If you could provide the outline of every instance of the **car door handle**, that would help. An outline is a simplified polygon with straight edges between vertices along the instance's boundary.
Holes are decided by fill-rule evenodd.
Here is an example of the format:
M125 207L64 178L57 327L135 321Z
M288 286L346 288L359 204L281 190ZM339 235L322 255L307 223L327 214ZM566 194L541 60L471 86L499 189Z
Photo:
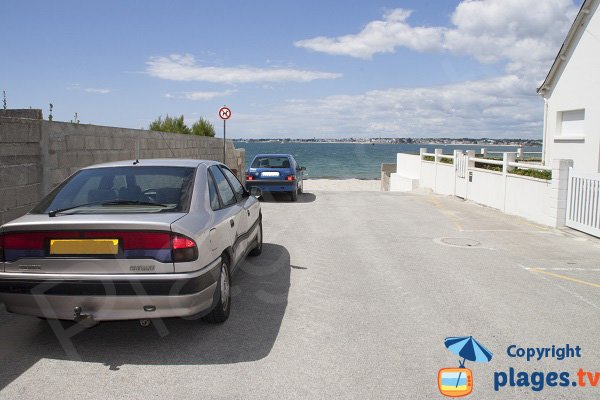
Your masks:
M230 222L230 226L233 228L235 225L235 223L233 219L231 219Z

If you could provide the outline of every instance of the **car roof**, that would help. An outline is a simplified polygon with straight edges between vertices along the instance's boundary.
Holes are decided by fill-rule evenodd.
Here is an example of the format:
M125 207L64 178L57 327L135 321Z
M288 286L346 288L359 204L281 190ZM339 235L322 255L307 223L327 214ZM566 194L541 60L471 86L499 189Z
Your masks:
M255 158L260 157L294 157L290 154L285 154L281 153L283 154L257 154L255 157Z
M195 168L203 164L207 166L216 165L222 163L211 160L206 160L184 159L173 158L171 159L150 159L130 160L126 160L92 165L82 168L83 169L114 167L135 166L162 166L185 167L193 167Z

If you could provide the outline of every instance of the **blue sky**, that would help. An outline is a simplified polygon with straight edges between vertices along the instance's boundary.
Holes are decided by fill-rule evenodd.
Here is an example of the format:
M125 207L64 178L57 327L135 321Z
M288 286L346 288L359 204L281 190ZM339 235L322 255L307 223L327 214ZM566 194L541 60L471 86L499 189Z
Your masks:
M568 0L519 0L301 1L112 1L92 2L70 1L51 2L6 0L0 14L0 31L4 39L0 72L0 90L6 90L9 108L42 108L46 117L50 101L54 104L54 120L71 120L77 111L81 123L141 128L160 115L184 115L189 123L203 116L220 128L217 109L226 103L234 112L227 131L233 137L436 137L520 137L541 138L543 103L534 91L548 70L582 1Z

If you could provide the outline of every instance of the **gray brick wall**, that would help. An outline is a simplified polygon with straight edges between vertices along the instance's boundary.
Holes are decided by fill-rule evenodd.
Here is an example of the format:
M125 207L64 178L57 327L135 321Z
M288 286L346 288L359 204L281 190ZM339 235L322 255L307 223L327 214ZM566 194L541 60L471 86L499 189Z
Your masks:
M33 119L43 119L42 110L38 109L0 109L0 117L24 118Z
M0 225L26 213L46 194L70 175L83 167L98 163L141 158L179 158L206 159L222 161L223 139L102 126L17 118L0 117ZM232 141L226 141L226 165L239 171L239 176L244 174L244 157L240 157L240 151L235 151Z
M40 147L41 129L40 121L30 119L0 118L0 225L29 211L41 197L41 151Z

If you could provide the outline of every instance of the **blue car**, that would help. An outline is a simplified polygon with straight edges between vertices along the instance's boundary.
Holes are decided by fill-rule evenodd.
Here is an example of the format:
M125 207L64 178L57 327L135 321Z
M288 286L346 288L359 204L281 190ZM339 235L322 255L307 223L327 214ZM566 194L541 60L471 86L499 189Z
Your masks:
M257 154L246 173L246 187L249 192L256 196L261 196L266 192L282 192L289 193L292 201L296 201L299 193L303 192L303 175L304 167L300 167L292 155L286 154Z

